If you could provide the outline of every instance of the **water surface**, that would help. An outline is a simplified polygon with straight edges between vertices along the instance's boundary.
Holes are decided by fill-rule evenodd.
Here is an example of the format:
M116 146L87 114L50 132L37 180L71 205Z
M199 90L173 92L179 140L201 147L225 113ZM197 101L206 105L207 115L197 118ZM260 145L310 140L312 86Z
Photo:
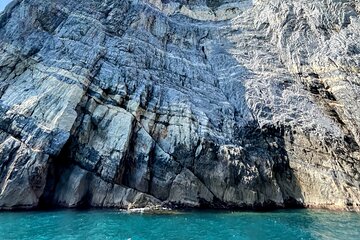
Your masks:
M129 214L116 211L103 210L81 211L64 210L64 211L30 212L6 212L0 213L0 239L57 239L61 240L76 239L129 239L133 240L152 239L261 239L360 239L360 214L341 212L334 212L319 210L291 210L260 213L256 212L191 212L163 215Z

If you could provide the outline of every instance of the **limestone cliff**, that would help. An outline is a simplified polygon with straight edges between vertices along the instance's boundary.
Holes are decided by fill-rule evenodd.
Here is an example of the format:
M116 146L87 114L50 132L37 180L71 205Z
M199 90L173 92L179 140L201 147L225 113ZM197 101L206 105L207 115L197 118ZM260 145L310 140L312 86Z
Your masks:
M360 4L358 0L252 0L51 0L15 0L0 15L0 209L8 209L53 206L75 207L80 206L129 208L160 205L183 207L237 208L290 207L297 206L360 210Z

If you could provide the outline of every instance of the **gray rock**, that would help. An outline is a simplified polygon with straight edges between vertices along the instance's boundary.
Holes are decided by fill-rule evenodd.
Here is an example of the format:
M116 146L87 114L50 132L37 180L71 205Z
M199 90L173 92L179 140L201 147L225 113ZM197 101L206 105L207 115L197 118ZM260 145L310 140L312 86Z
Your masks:
M157 207L161 205L185 207L248 208L274 208L299 206L360 211L360 82L359 77L360 55L360 3L352 0L340 1L240 0L206 1L161 0L117 1L113 0L63 1L19 0L12 2L0 16L0 209L10 209L49 206L77 207L82 206L127 208Z
M205 203L210 204L213 202L213 195L206 187L192 172L185 168L174 180L171 187L169 196L168 201L172 203L179 204L183 206L190 207L198 207Z

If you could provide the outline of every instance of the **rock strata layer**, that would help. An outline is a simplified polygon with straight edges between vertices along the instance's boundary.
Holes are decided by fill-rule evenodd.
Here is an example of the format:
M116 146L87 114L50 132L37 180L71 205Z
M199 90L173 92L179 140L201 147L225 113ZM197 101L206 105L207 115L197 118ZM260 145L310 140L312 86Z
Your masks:
M0 15L0 209L11 209L61 206L66 207L92 206L97 207L137 208L156 206L209 208L251 208L316 207L335 209L360 210L360 5L358 0L275 0L271 1L257 0L135 0L131 1L109 0L15 0Z

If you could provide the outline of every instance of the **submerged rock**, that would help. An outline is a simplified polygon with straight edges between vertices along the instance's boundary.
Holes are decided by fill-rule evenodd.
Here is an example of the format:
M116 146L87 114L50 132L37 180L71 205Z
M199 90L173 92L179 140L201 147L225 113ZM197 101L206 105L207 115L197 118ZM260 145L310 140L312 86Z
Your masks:
M152 0L126 1L108 0L66 1L18 0L12 2L0 16L0 208L9 209L51 206L76 207L83 206L145 209L162 206L222 208L271 208L303 206L355 210L360 210L360 82L359 78L360 50L360 5L357 1L259 0L188 1Z

